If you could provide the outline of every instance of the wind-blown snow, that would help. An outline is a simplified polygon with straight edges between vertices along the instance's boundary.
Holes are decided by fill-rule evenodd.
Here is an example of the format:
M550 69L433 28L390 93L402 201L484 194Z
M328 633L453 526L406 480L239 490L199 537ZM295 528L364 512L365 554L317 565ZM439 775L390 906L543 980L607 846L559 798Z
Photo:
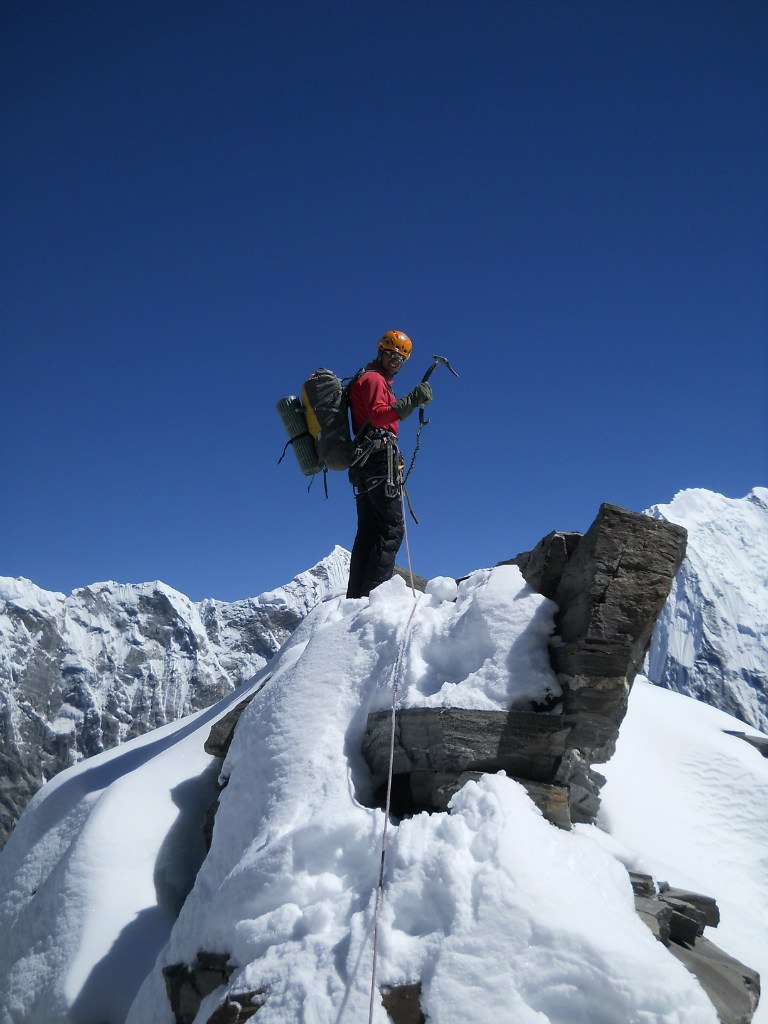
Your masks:
M768 977L768 815L768 760L743 739L726 734L730 729L760 736L720 710L687 697L657 688L639 675L630 696L629 713L623 723L613 759L599 770L608 778L602 793L601 824L616 840L637 853L634 866L672 884L716 897L722 919L716 929L707 929L707 937L730 954ZM752 1022L768 1022L768 1001L763 1001Z
M648 678L660 685L717 706L756 728L768 730L768 510L768 488L758 486L742 499L730 499L703 489L681 490L669 505L657 505L648 510L652 516L682 525L688 530L687 554L655 629L646 667Z
M35 797L0 857L0 1021L4 1024L118 1024L171 1024L161 967L166 964L194 961L200 950L230 954L235 967L231 989L269 989L259 1024L340 1024L367 1020L371 973L372 916L384 813L366 805L371 785L359 748L368 712L389 705L399 643L405 643L399 692L405 705L462 703L466 707L524 706L557 688L545 655L554 606L528 589L514 566L475 574L460 586L456 603L441 583L418 601L408 636L404 628L413 608L410 592L398 578L376 590L369 601L334 598L316 607L249 689L260 691L243 714L222 772L228 783L222 794L211 848L175 924L172 919L202 852L190 839L211 796L215 761L202 752L211 722L244 696L245 689L206 711L68 770ZM612 842L594 827L564 832L547 823L519 785L500 774L467 785L453 800L450 814L419 815L391 827L386 865L378 984L421 981L423 1006L432 1024L513 1020L519 1024L715 1024L716 1014L695 979L660 945L634 912L630 883ZM700 810L704 830L720 828L743 769L738 757ZM665 856L676 884L696 855L698 835L678 832ZM202 1024L225 995L222 988L205 999L195 1024ZM763 890L744 877L748 903L761 914ZM616 773L610 812L621 803L622 773ZM755 821L746 815L739 824L764 843ZM703 730L695 718L689 729L694 748ZM766 784L768 769L753 769L751 780ZM633 766L636 776L646 774L642 750ZM386 1024L387 1015L377 1000L374 1021ZM644 835L631 838L641 859ZM651 688L652 701L670 697Z

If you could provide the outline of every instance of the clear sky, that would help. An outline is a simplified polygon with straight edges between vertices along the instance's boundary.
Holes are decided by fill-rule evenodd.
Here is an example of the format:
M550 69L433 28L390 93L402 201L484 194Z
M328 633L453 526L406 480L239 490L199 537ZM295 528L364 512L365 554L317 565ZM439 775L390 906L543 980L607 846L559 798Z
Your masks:
M0 6L0 146L2 429L0 448L0 575L28 577L44 588L65 591L101 580L162 580L195 598L239 599L275 587L354 536L354 506L345 474L332 474L328 501L318 480L309 494L291 452L276 465L286 439L274 405L321 364L349 375L370 358L383 331L402 328L414 341L414 355L396 381L399 394L416 384L437 353L448 357L462 376L434 373L435 399L409 489L420 524L409 529L414 568L425 575L459 575L523 551L552 529L585 530L604 500L639 511L688 487L705 487L735 498L768 481L768 9L763 0L524 0L504 2L247 2L243 0L6 0ZM416 424L401 428L406 458L411 453Z

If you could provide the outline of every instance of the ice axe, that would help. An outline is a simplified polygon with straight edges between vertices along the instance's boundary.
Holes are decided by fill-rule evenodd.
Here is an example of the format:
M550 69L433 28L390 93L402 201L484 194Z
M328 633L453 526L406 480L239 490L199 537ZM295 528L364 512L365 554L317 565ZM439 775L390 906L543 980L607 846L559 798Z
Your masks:
M420 447L421 433L423 426L429 422L424 413L424 405L419 405L419 424L416 435L416 443L409 467L402 480L404 494L407 499L407 493L404 486L410 475L415 463L416 457ZM425 373L422 379L422 383L426 383L439 364L445 365L454 376L458 378L459 376L446 357L438 355L434 355L432 364ZM413 517L415 522L418 522L408 501L409 509Z
M446 357L439 355L434 355L432 364L425 373L422 379L422 383L426 383L439 364L444 365L455 377L459 378L459 375L451 365L449 361ZM419 406L419 422L420 426L426 425L429 421L425 416L423 404Z

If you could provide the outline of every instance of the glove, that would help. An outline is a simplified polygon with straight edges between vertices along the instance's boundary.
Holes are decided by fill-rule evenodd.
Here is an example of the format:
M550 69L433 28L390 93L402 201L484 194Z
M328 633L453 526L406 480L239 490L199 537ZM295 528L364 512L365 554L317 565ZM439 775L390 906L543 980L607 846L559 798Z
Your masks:
M422 382L415 387L412 392L393 403L393 408L397 413L400 420L404 420L419 406L428 404L432 401L433 395L431 385L427 382Z

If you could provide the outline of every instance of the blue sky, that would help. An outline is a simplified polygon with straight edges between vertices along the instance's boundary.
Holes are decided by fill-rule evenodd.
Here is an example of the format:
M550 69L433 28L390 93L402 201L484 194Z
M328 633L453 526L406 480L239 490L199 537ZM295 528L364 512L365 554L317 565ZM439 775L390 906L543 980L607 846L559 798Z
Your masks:
M70 2L19 0L0 6L0 173L3 430L0 445L0 575L25 576L47 589L67 591L98 580L162 580L194 597L240 598L275 587L354 536L354 506L345 474L332 474L328 501L318 481L309 494L291 454L277 466L285 438L274 404L321 364L348 375L369 359L383 330L405 329L415 353L397 380L400 394L417 383L437 352L450 358L462 377L435 372L435 399L409 490L420 524L409 531L414 568L425 575L459 575L523 551L552 529L585 530L604 500L639 511L688 487L705 487L735 498L768 481L768 6L748 0L665 2L263 2ZM403 425L403 449L410 458L416 425Z

